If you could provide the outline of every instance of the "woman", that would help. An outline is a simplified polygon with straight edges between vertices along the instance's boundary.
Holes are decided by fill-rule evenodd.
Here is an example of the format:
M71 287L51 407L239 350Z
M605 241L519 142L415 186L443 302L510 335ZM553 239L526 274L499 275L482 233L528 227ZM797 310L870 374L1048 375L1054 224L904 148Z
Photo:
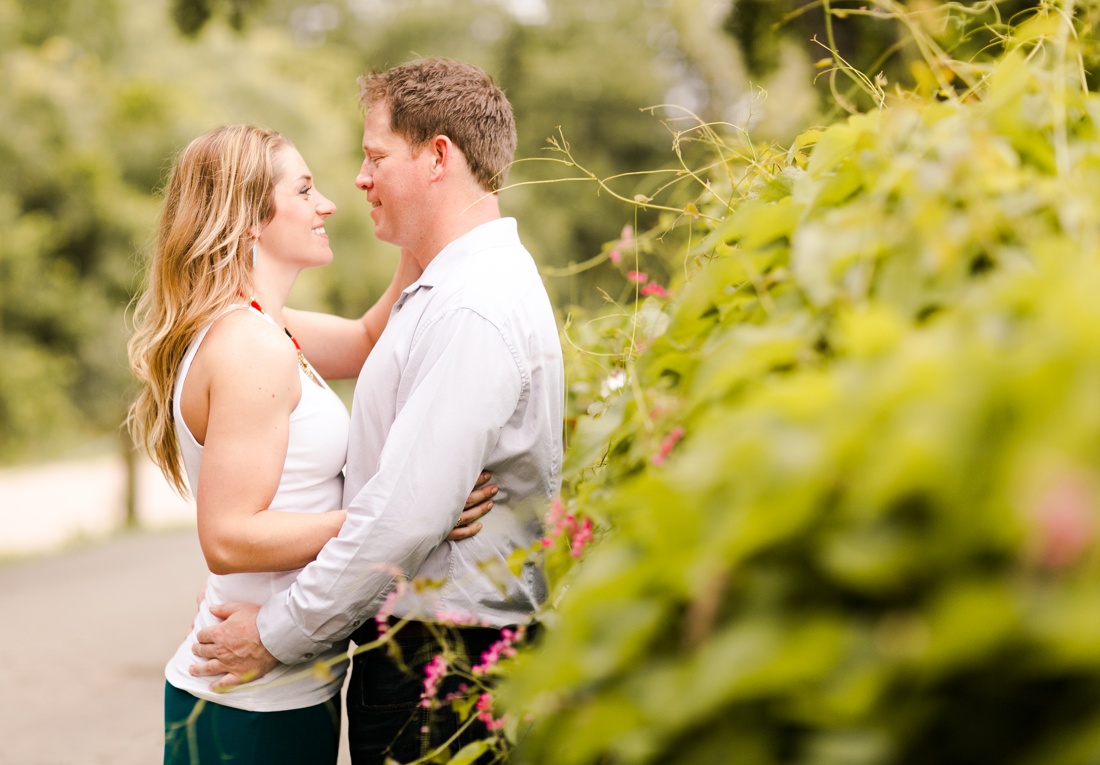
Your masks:
M142 386L129 414L130 429L179 492L189 485L196 498L199 540L211 574L192 629L166 667L165 762L317 763L336 762L340 720L340 695L346 662L315 673L282 666L255 683L223 695L209 691L210 679L189 676L195 632L217 621L208 608L213 602L259 602L289 586L298 572L342 526L342 471L346 455L348 413L322 376L355 374L375 342L400 291L420 274L411 258L403 257L385 295L359 320L330 319L315 369L284 323L284 304L300 271L329 263L333 256L323 224L336 207L313 187L311 173L297 150L282 135L246 125L221 127L194 140L178 158L167 187L146 289L138 302L130 351L131 365ZM472 493L465 522L485 511L492 486ZM316 661L334 661L346 651L340 644ZM455 538L477 533L476 523Z

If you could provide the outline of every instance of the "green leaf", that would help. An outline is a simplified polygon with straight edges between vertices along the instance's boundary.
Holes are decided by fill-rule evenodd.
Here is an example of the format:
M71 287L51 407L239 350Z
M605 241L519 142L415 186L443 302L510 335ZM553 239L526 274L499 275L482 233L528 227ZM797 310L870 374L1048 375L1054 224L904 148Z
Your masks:
M469 765L474 762L489 749L489 743L484 740L479 740L466 745L447 761L449 765Z

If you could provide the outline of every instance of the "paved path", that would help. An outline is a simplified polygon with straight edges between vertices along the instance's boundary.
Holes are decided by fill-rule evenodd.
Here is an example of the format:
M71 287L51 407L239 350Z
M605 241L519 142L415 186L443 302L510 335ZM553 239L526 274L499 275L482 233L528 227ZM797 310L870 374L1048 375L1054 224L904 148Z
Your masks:
M205 571L194 528L177 531L128 533L60 554L0 565L0 731L0 765L152 765L162 760L163 666L186 632ZM348 763L346 751L339 762Z

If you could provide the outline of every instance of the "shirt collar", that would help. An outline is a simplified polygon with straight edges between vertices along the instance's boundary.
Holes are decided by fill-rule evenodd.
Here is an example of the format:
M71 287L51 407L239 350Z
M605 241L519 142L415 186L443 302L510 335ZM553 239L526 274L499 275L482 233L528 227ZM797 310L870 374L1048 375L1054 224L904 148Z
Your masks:
M422 288L429 289L446 281L449 274L462 266L468 255L491 246L520 246L516 219L509 217L504 217L480 225L446 245L429 264L419 279L404 289L394 308L399 310L408 298Z

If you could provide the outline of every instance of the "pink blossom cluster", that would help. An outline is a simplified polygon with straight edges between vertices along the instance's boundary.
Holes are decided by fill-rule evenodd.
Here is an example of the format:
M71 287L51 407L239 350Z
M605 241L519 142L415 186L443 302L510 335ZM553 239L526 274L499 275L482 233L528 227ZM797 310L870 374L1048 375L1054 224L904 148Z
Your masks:
M395 576L397 587L388 593L375 617L379 638L385 636L389 629L388 621L398 600L406 589L408 585L407 581L403 578L400 570L395 567L384 566L381 570L386 570Z
M489 626L487 621L468 611L440 609L436 611L435 620L440 623L444 624L460 626Z
M493 699L490 693L485 692L480 695L476 705L477 715L478 719L482 721L490 731L496 731L502 729L505 723L505 717L495 718L492 714L492 707Z
M549 534L542 539L542 546L547 547L553 546L554 540L565 534L570 541L570 553L575 558L579 558L593 537L593 527L591 519L586 517L579 521L565 506L561 499L554 499L547 517L547 524L550 529Z
M590 518L584 517L572 535L571 550L572 557L579 558L588 544L591 540L593 536L593 526Z
M683 437L685 433L684 428L679 426L675 428L663 439L658 452L651 457L651 462L658 466L663 465L675 446Z
M430 708L438 692L439 683L447 673L448 665L447 659L441 655L436 655L430 663L425 666L425 676L419 705L424 708Z
M1056 569L1068 567L1079 561L1094 545L1098 535L1093 493L1084 481L1073 475L1064 477L1043 492L1033 512L1037 532L1038 561L1043 567Z
M631 270L627 274L627 280L643 285L640 290L641 296L649 296L653 295L661 297L667 297L669 293L666 288L654 281L651 281L649 275L644 272Z
M521 626L516 630L506 628L501 630L501 639L493 643L487 651L483 652L480 663L471 668L475 675L485 675L499 662L502 657L512 657L516 655L515 644L523 639L525 632L525 628Z
M623 227L620 237L609 254L609 259L613 264L618 265L621 261L623 249L631 249L634 245L634 240L633 227L628 224Z

